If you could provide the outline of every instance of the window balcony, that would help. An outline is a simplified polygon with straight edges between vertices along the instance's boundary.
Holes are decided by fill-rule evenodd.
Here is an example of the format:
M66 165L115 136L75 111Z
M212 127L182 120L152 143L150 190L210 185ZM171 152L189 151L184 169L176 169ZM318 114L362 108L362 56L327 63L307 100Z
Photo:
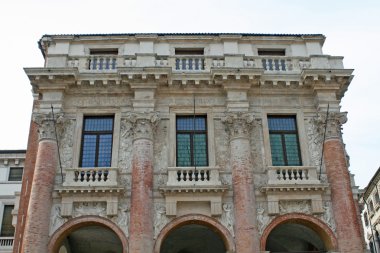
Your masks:
M219 169L214 167L196 167L198 168L190 167L168 167L168 178L167 187L182 187L186 188L193 187L203 187L222 186L221 182L219 178Z
M66 177L62 187L85 187L89 188L94 187L118 187L117 177L118 178L118 168L109 168L111 167L103 168L98 167L96 168L86 168L66 169Z
M9 252L7 251L11 252L13 247L14 239L14 237L0 237L0 252Z
M320 180L318 179L317 172L317 167L297 166L269 166L267 171L268 179L268 185L292 185L296 184L301 185L307 185L320 184Z

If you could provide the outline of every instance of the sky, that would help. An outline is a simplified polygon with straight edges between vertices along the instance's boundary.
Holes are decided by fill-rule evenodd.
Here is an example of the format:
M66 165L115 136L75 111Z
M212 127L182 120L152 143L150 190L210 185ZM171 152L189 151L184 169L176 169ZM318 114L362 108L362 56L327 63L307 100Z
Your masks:
M32 102L31 86L23 70L24 67L43 67L43 58L36 44L43 34L110 33L179 32L183 33L200 32L255 33L323 33L327 38L323 49L325 54L344 56L345 67L355 69L354 78L342 101L342 111L348 111L348 121L343 127L344 140L350 159L350 170L355 176L356 184L364 188L380 165L380 83L377 75L380 71L380 0L374 0L263 0L259 1L255 0L194 0L190 1L180 0L57 0L13 0L0 2L0 46L2 50L0 64L0 149L25 149L27 145L27 138L31 114Z

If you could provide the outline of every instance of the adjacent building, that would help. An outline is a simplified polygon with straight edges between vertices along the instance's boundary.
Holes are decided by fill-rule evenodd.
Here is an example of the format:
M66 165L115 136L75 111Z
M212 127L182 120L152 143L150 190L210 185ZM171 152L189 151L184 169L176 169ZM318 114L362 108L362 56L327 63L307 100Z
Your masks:
M212 34L102 34L44 35L38 43L45 61L44 67L24 68L31 84L34 100L14 249L14 253L85 253L89 252L110 253L136 253L235 252L239 253L278 252L324 252L361 253L365 249L357 202L351 193L355 189L348 170L348 160L342 139L341 127L346 121L346 113L340 111L340 102L352 79L353 70L344 68L343 57L327 55L321 52L325 37L319 34Z
M0 253L11 253L13 249L14 238L16 222L17 222L17 213L22 180L25 157L26 150L0 150Z
M379 234L380 228L380 195L379 191L380 183L380 167L370 181L367 187L363 191L361 195L360 202L362 209L362 220L366 242L371 253L380 253L380 238Z

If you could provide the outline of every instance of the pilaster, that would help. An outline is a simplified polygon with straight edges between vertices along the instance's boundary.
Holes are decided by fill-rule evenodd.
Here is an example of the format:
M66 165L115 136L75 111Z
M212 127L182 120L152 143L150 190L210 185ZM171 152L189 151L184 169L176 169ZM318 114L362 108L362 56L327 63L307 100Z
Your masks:
M158 113L132 113L128 114L127 119L132 123L133 137L132 177L130 225L129 230L130 239L129 252L133 253L144 252L153 252L153 239L154 235L153 224L153 198L153 139L154 131L159 121Z
M260 252L259 247L259 236L257 228L255 199L253 181L252 161L249 134L253 126L254 119L252 113L245 113L241 112L235 113L229 113L226 114L222 120L224 123L229 134L230 140L230 158L232 169L232 179L234 196L235 220L235 238L237 252L242 253L256 253Z
M31 253L39 252L42 253L48 253L49 226L50 214L52 203L52 195L54 184L55 173L58 162L57 143L55 137L54 120L51 114L35 114L33 120L38 126L39 141L35 168L31 191L23 241L23 246L20 252ZM62 118L61 114L58 118Z

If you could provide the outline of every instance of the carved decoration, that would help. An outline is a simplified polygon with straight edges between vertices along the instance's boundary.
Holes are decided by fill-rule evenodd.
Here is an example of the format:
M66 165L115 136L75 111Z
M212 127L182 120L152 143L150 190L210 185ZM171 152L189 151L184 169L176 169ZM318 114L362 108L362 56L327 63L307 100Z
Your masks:
M74 203L73 210L73 217L79 217L85 215L95 215L99 216L106 217L106 202L76 202L78 203Z
M308 120L307 134L311 156L312 161L315 166L319 167L320 165L322 152L323 138L323 133L324 129L321 124L323 124L324 125L318 117L314 117Z
M68 221L68 219L64 217L61 216L61 208L60 204L56 204L52 206L52 209L50 219L50 224L49 235L51 235L60 227L66 222Z
M160 203L156 203L158 204L155 204L155 208L154 225L154 238L158 238L157 237L159 233L162 229L170 220L166 215L166 209L165 204Z
M233 229L234 223L233 204L231 203L223 203L222 207L223 211L221 216L219 219L219 220L230 232L233 237L234 235L234 227Z
M64 119L64 118L62 113L58 113L54 115L56 117L53 119L52 113L43 114L35 113L33 116L33 121L39 126L38 130L39 136L39 140L47 139L56 140L56 138L54 120L57 126L63 123Z
M262 207L258 207L257 210L257 223L259 234L261 235L266 227L270 222L273 218L269 217L265 212L265 209Z
M324 213L319 217L333 230L336 234L336 226L333 214L332 205L331 207L331 202L327 201L326 201L323 207L324 211Z
M132 112L127 115L126 119L131 123L134 139L138 139L142 138L147 139L153 139L153 135L154 131L158 124L160 120L159 116L157 112L137 113Z
M335 138L341 138L342 132L341 133L342 127L342 125L347 122L347 112L329 112L328 115L327 125L326 132L326 139ZM324 128L326 123L326 119L327 113L319 113L316 119L316 123L319 128ZM325 129L321 129L317 130L323 133Z
M311 206L310 201L306 200L299 200L301 201L295 200L291 200L293 201L279 201L279 206L280 214L295 213L300 213L311 214Z
M118 207L118 215L112 218L112 221L118 225L124 232L127 237L129 236L129 231L128 233L129 228L130 214L130 209L128 205L124 203L125 204L121 204L121 202Z
M76 121L72 119L66 119L62 121L62 123L57 125L57 133L59 138L60 152L61 163L63 168L68 168L72 167L72 157L74 141L74 137L75 125Z
M254 118L252 113L248 113L238 112L236 113L226 113L225 117L222 118L222 122L225 124L227 132L229 133L231 139L232 138L240 138L238 137L248 138L249 136L250 131L253 126Z
M168 159L161 159L164 157L168 157L168 137L167 139L168 133L168 125L169 121L167 120L162 120L158 126L157 125L156 132L157 134L153 137L155 138L154 147L154 151L153 153L155 158L154 159L154 171L156 172L163 168L167 168L168 166Z
M132 141L133 137L132 124L129 120L125 118L121 120L121 131L120 135L119 154L119 166L123 169L121 170L126 172L131 170L132 164Z

